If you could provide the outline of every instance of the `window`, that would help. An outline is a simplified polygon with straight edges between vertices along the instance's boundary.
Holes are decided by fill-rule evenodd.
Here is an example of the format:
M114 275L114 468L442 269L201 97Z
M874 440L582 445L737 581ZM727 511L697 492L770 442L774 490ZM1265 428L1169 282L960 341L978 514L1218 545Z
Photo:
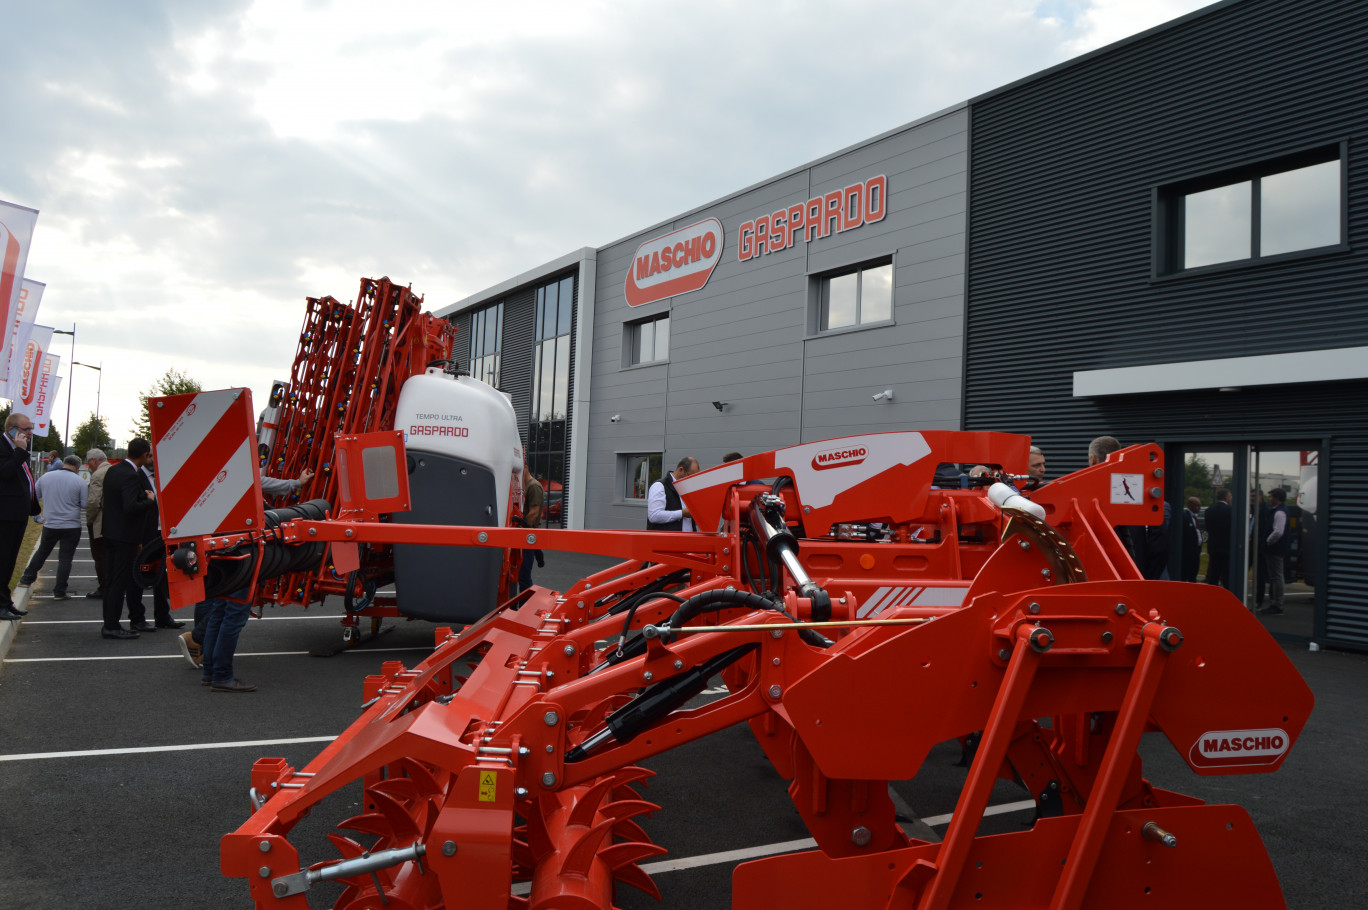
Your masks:
M669 357L670 316L666 314L652 319L627 325L626 366L667 361Z
M818 331L824 332L837 329L890 321L892 317L892 285L893 267L890 260L854 270L819 278Z
M533 375L527 453L529 467L542 483L546 496L546 507L543 525L549 527L564 526L563 506L567 463L567 430L571 360L570 351L571 329L574 306L574 276L568 276L537 287L533 355Z
M472 377L479 379L497 388L499 384L499 352L502 340L502 324L503 304L501 302L472 313L470 319L471 346L470 351L470 373Z
M624 479L622 496L625 500L645 502L651 485L662 478L662 467L663 455L659 452L618 455Z
M1341 149L1337 146L1258 166L1192 181L1165 189L1160 196L1162 225L1167 241L1161 272L1173 272L1221 264L1249 262L1290 253L1334 247L1343 243L1344 202Z

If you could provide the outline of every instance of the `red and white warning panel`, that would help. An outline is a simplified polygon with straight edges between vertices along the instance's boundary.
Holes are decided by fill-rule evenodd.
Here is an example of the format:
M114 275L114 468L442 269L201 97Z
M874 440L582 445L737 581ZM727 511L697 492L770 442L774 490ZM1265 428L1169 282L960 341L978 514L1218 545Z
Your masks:
M264 509L259 474L254 412L249 389L229 389L150 398L149 408L161 523L167 541L263 527Z

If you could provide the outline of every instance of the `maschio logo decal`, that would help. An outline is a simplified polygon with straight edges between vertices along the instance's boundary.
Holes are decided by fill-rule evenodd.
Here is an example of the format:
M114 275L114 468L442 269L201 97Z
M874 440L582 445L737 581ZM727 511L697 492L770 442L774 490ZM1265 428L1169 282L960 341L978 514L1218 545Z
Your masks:
M724 238L722 224L716 219L708 219L639 245L629 268L625 284L625 295L629 306L636 306L704 288L721 256Z
M1286 753L1290 745L1287 733L1283 729L1268 728L1264 729L1217 731L1205 733L1193 745L1189 754L1190 763L1197 767L1247 766L1271 765L1277 763Z
M835 449L817 453L812 460L812 467L817 470L823 470L833 468L860 464L866 459L868 452L866 447L862 446L850 447L852 448Z
M41 376L39 365L42 359L42 352L38 345L30 342L26 349L23 364L23 375L20 396L22 402L25 407L31 407L37 392L39 380Z

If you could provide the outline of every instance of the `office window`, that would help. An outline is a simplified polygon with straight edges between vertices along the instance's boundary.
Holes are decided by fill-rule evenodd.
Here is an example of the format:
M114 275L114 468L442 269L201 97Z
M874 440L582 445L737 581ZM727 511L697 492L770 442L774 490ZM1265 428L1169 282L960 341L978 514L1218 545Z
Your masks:
M669 357L670 320L667 314L653 319L627 325L627 365L633 365L667 361Z
M567 464L567 431L571 364L570 349L572 319L574 304L574 276L569 276L538 287L536 293L531 400L527 452L529 467L542 483L546 498L544 527L564 526L563 506Z
M469 371L472 377L482 380L497 388L499 383L500 351L502 339L502 324L503 306L501 302L472 313L470 319L470 332L471 338Z
M1344 201L1341 152L1337 146L1254 167L1187 182L1161 191L1160 202L1167 247L1160 271L1174 272L1214 265L1256 261L1273 256L1338 246L1343 243Z
M888 321L892 319L892 284L893 268L891 260L857 269L818 278L818 332Z
M662 467L663 455L659 453L635 453L618 456L624 480L622 496L625 500L645 502L651 485L662 478Z

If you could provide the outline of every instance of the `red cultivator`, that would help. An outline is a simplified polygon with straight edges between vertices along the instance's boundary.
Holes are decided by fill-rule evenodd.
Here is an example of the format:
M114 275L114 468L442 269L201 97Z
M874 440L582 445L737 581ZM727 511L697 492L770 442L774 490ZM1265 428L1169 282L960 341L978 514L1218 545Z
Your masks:
M634 786L650 775L640 761L745 720L781 777L818 848L744 863L733 874L735 907L1013 908L1284 907L1273 868L1246 812L1156 788L1143 776L1136 748L1144 731L1162 732L1192 769L1205 776L1277 770L1311 712L1312 696L1279 647L1231 595L1213 587L1141 580L1114 528L1160 521L1162 461L1155 447L1138 447L1024 495L1002 481L1024 480L1028 439L988 433L902 432L791 447L714 468L677 484L702 533L643 533L397 525L345 520L284 522L272 532L280 542L332 541L334 557L362 543L520 546L614 554L627 561L559 593L534 587L456 635L441 628L433 654L410 670L395 662L366 681L363 716L302 770L265 758L252 769L253 815L221 845L223 871L247 879L257 908L305 908L312 884L341 882L337 908L610 908L619 883L658 893L639 862L662 853L641 822L656 809ZM887 782L914 778L933 745L972 736L977 748L943 843L911 840L897 824ZM356 783L365 792L361 811L330 838L341 857L302 857L286 837L311 808ZM1040 818L1019 834L976 836L993 784L998 777L1020 780L1037 799ZM694 698L718 676L727 693L711 702ZM988 465L986 478L960 476L952 463Z

